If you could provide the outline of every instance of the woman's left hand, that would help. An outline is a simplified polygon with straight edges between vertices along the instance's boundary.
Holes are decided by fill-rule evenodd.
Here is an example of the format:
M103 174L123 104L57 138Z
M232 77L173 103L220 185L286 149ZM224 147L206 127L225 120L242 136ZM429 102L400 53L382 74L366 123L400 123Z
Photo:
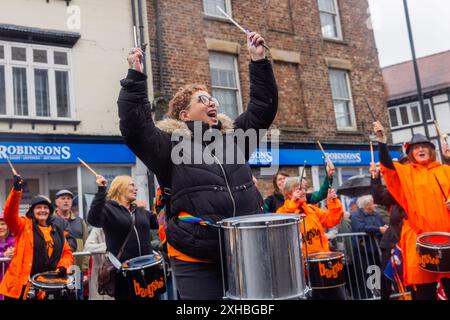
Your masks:
M259 34L255 32L248 32L247 35L247 47L252 60L255 61L263 59L266 57L265 53L265 49L263 45L265 42L264 38Z
M450 211L450 200L447 200L446 205L448 210Z

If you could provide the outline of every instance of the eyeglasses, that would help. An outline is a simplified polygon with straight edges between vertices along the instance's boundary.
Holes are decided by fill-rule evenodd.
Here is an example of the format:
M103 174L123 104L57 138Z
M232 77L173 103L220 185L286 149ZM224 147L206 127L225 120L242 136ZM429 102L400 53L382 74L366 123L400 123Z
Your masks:
M211 103L212 103L218 107L219 107L219 102L216 98L207 96L208 95L199 95L198 98L198 102L202 102L203 104L207 106Z

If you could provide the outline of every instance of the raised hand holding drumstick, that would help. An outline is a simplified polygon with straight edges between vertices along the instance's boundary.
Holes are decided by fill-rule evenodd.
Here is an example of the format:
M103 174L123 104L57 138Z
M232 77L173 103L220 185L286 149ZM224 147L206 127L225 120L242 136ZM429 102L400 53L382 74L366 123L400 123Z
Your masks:
M96 178L96 183L99 187L106 186L107 186L107 181L103 176L99 175L97 175Z
M144 68L143 61L144 54L141 48L133 48L129 53L127 59L129 66L129 68L139 72L143 73Z
M387 142L387 138L384 127L383 126L380 121L375 121L373 124L373 129L377 138L378 143L382 143L386 144Z
M247 37L247 48L251 58L253 61L257 61L265 58L266 56L266 50L264 46L263 46L265 42L264 38L259 34L255 32L248 32L246 33Z

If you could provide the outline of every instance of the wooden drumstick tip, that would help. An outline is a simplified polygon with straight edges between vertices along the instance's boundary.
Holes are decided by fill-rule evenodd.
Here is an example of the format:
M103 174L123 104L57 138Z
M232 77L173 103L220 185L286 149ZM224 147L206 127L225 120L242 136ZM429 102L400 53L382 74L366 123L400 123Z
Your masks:
M78 157L77 158L81 163L86 168L95 176L97 177L98 175L88 164Z

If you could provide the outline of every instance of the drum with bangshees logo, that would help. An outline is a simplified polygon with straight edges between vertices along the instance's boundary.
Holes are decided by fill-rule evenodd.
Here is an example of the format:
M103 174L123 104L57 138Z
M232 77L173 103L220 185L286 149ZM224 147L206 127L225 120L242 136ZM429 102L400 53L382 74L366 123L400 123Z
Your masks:
M166 273L163 255L154 251L153 254L138 257L130 259L124 262L120 271L127 282L130 296L138 300L145 300L154 299L166 292Z
M309 255L308 259L309 267L308 273L312 289L324 289L340 287L345 285L345 281L344 266L343 262L344 254L339 252L321 252Z
M423 233L418 236L416 243L420 268L425 271L439 273L446 272L450 272L450 233L442 232L426 232L428 233Z

